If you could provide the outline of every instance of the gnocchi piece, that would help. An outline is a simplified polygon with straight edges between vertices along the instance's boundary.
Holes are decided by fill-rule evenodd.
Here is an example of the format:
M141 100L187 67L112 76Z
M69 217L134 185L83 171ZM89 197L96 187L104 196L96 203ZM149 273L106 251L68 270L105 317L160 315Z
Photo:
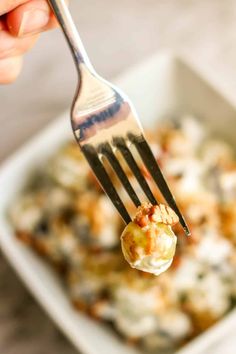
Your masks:
M178 217L172 209L164 205L153 205L149 203L145 203L139 207L133 221L126 226L121 236L121 246L125 258L132 268L135 268L142 271L158 275L167 270L172 263L176 247L177 239L171 227L179 221Z

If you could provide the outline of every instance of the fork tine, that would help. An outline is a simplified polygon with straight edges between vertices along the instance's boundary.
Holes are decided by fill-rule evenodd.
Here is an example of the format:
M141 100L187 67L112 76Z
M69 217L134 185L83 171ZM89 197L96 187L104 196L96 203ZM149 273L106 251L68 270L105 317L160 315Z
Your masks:
M103 165L98 156L98 154L95 148L87 144L82 147L82 150L93 171L103 188L105 192L109 197L125 222L127 225L131 220L131 219L122 201L119 196L110 179Z
M122 155L126 161L128 165L132 171L143 190L149 200L152 204L157 204L157 202L146 180L140 171L140 169L135 160L132 154L126 144L125 140L122 138L114 138L113 141L114 145L119 149Z
M176 204L174 197L171 192L166 182L158 164L150 148L143 135L139 136L135 136L129 133L129 137L136 147L144 163L158 187L166 201L169 205L175 212L178 216L181 224L187 236L189 236L190 232L182 214Z
M141 203L135 191L125 173L119 161L113 152L111 147L108 142L104 144L102 144L101 148L101 152L108 160L114 171L117 175L128 194L136 207L140 206L142 204Z

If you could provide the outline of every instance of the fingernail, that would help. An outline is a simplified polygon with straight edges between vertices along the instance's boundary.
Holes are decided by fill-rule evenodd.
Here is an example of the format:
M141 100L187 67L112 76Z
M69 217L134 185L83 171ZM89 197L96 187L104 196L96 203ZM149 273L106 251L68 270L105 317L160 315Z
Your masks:
M18 35L20 36L31 33L34 33L46 26L49 21L49 12L48 12L44 10L30 10L32 11L25 12L22 18L21 24L19 28Z

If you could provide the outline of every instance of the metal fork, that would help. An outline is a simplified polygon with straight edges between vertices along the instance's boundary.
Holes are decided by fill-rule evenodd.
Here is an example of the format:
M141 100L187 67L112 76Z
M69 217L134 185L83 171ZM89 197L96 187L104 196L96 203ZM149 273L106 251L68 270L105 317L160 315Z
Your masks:
M68 8L63 0L48 0L63 31L73 56L79 78L77 90L74 99L71 110L71 121L75 137L83 153L104 190L111 200L125 222L129 223L131 218L127 210L111 180L108 173L103 164L103 158L105 157L115 172L136 207L142 204L119 161L115 153L118 149L129 166L148 199L153 204L158 204L130 149L130 145L134 144L144 164L157 185L160 191L171 208L175 211L186 234L189 235L190 233L183 217L179 210L152 152L146 140L135 110L132 104L126 95L113 85L105 80L96 73L90 62Z

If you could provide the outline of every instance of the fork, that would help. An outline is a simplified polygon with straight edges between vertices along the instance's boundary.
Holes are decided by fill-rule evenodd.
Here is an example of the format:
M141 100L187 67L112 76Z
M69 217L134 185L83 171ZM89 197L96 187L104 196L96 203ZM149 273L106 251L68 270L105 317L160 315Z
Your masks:
M125 223L129 223L131 218L115 187L112 182L106 169L103 162L104 158L108 161L114 171L134 204L137 208L141 203L139 197L131 184L124 170L116 156L116 151L119 151L137 180L149 201L154 205L158 203L141 171L139 166L135 158L130 149L131 145L134 145L143 162L156 184L169 206L173 209L178 216L186 235L191 235L185 221L165 180L154 156L144 136L143 130L134 107L127 96L120 90L97 74L92 66L81 40L69 10L64 0L48 0L63 31L73 56L78 74L78 84L71 110L71 122L74 135L84 155L105 192L109 197L123 219Z

